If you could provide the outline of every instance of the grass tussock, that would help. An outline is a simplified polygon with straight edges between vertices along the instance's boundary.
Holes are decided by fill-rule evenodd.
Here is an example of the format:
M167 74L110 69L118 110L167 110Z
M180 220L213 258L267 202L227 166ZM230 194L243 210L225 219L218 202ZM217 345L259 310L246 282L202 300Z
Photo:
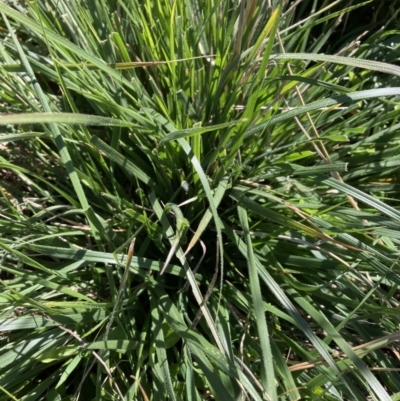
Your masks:
M399 229L400 225L399 196L399 12L395 1L210 1L89 1L0 1L0 131L0 400L266 400L399 400Z

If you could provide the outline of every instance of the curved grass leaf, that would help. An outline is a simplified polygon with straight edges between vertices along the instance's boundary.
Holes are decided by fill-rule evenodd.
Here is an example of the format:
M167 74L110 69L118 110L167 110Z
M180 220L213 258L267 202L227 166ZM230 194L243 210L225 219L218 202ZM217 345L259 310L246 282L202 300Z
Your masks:
M271 59L286 59L314 61L328 62L338 64L356 67L368 70L378 71L384 73L400 76L400 67L396 66L396 65L373 60L366 60L358 58L346 57L342 56L319 54L297 53L286 53L284 54L277 54L271 55Z

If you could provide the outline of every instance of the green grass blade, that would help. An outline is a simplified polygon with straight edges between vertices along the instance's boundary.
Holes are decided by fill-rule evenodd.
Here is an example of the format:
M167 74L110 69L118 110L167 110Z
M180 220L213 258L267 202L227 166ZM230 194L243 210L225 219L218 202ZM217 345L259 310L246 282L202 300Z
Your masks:
M269 339L270 337L264 311L259 280L252 247L252 243L249 231L248 217L245 209L241 207L238 207L238 213L245 236L247 251L247 258L249 270L249 276L251 292L255 316L262 353L262 362L263 366L262 373L262 380L261 380L270 400L277 400L277 396L275 384L275 380L273 358Z

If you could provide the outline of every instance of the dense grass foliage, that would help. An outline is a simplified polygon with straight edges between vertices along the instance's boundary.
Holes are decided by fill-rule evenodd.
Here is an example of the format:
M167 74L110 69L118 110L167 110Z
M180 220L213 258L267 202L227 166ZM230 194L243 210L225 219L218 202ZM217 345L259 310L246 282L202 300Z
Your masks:
M0 60L1 131L0 136L0 400L245 400L399 400L399 289L400 281L399 142L400 48L399 11L396 1L350 1L306 0L290 3L277 0L152 0L100 1L82 0L36 0L32 1L1 1Z

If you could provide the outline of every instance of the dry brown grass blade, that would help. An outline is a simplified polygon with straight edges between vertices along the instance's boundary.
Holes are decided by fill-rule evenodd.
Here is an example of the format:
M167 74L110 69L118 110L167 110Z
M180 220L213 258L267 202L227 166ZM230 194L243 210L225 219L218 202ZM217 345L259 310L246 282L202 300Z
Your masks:
M351 348L361 357L369 353L382 348L386 347L391 343L400 341L400 331L386 336L385 336L357 346ZM323 365L327 365L323 358L318 358L313 361L298 363L295 364L288 369L292 372L303 370L315 368L316 366ZM343 359L347 357L345 353L340 353L336 355L333 355L334 359L339 360ZM294 362L288 361L289 364Z

